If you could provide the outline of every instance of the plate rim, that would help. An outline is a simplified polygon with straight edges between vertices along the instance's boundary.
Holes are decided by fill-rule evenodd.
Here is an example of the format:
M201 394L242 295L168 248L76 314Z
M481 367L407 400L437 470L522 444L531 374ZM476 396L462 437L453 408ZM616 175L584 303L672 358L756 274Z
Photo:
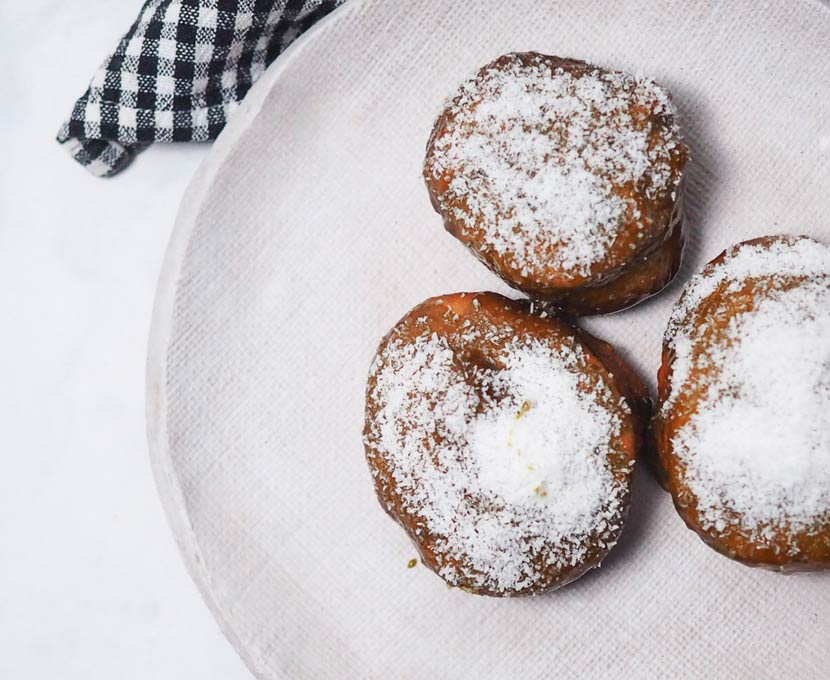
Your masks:
M332 23L340 20L345 13L363 4L364 0L350 0L338 6L295 39L255 82L203 159L185 189L178 207L156 284L148 338L145 372L145 425L150 463L157 492L169 527L189 575L221 631L253 676L261 680L270 680L273 674L260 659L255 658L240 638L214 590L187 508L179 479L173 467L168 444L166 410L167 352L172 334L173 313L181 271L194 228L206 196L214 184L216 178L236 144L260 113L275 83L284 71L312 41Z

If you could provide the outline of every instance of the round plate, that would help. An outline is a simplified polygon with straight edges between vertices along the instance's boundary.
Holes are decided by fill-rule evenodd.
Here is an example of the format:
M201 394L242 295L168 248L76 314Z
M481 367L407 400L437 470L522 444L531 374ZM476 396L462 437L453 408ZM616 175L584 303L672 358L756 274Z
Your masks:
M630 524L603 568L551 595L532 599L492 600L449 589L424 567L406 568L416 551L376 502L362 450L363 392L367 370L379 338L406 311L427 296L462 290L506 289L446 233L430 206L420 173L425 143L445 97L480 66L503 52L532 49L647 74L672 89L694 158L689 171L689 247L680 280L656 299L629 312L586 322L590 329L617 344L650 379L656 374L664 322L685 278L725 247L740 240L774 232L804 233L830 240L830 12L824 3L552 1L391 2L351 0L295 43L259 81L208 157L184 198L160 284L150 346L148 410L152 458L162 498L194 578L229 638L258 677L360 678L659 677L715 677L820 676L830 664L830 576L785 577L740 566L708 550L682 522L646 472L637 482Z

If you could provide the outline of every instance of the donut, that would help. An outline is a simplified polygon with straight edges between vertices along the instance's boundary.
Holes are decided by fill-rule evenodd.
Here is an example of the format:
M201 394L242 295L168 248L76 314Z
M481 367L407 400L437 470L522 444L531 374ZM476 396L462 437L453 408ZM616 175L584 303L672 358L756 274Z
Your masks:
M481 595L506 596L538 594L569 583L600 563L619 538L629 505L631 476L650 413L650 400L641 380L610 345L537 308L529 301L515 301L493 293L460 293L428 299L404 316L382 340L370 370L366 395L365 452L380 505L408 532L424 564L451 585Z
M659 400L652 427L659 476L685 523L716 551L743 563L785 572L830 568L830 246L805 237L769 236L738 244L717 257L689 282L672 313L664 339L662 364L658 376Z
M424 176L433 206L443 219L445 228L505 282L533 298L556 303L571 314L611 313L628 307L660 291L678 272L683 241L682 176L689 152L679 136L673 104L667 91L649 80L599 68L586 62L529 52L508 54L483 67L474 78L464 83L437 120L427 146Z

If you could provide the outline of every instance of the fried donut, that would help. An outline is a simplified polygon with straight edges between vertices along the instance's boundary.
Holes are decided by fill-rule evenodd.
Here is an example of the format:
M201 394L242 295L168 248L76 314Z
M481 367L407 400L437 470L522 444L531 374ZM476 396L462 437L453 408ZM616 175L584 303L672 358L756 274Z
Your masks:
M663 360L659 375L659 406L652 425L661 482L671 492L676 508L688 526L715 550L742 563L786 571L830 568L830 246L805 237L772 236L741 243L722 253L690 281L672 313L664 341Z
M476 77L463 84L436 123L427 147L424 176L434 208L443 218L445 227L505 282L532 297L558 304L573 314L607 313L624 309L660 291L677 273L682 249L682 174L689 153L679 136L673 105L667 91L648 80L599 68L585 62L534 53L514 53L503 56L481 69Z
M368 379L364 438L366 454L380 504L406 530L420 554L423 563L451 585L479 594L498 596L537 594L566 584L600 563L619 537L629 504L631 476L650 406L645 385L609 345L522 301L514 301L493 293L459 294L429 299L405 315L381 342Z

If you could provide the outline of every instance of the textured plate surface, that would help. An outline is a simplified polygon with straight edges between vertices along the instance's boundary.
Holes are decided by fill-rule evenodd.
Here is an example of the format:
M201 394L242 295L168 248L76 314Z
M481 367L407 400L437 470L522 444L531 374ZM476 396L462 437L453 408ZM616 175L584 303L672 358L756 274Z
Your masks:
M690 242L680 280L656 299L627 313L587 322L587 327L617 344L654 384L664 323L685 279L725 247L742 239L775 232L804 233L830 241L830 12L823 2L728 2L392 1L352 0L300 39L258 83L205 162L183 201L163 273L155 313L149 358L148 413L152 458L162 497L189 568L222 627L256 675L262 678L589 677L825 677L830 660L830 574L785 577L742 567L710 551L682 523L667 498L645 474L636 484L632 516L620 544L600 570L547 597L498 601L451 590L424 568L406 569L414 550L376 503L361 446L364 383L371 356L382 334L413 305L431 295L461 290L506 289L447 234L430 207L420 174L424 145L445 97L479 66L505 51L533 49L647 74L673 90L693 155L688 184Z

